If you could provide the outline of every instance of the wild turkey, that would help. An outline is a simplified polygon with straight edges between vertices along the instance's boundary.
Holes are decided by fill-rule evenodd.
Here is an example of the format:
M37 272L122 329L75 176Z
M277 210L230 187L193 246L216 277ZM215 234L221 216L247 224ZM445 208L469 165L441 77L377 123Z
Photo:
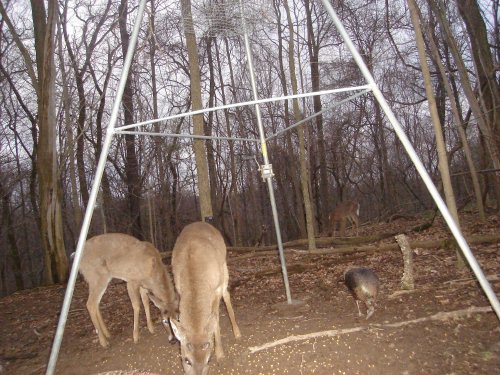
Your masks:
M376 274L372 270L361 267L354 267L346 270L344 274L344 281L354 297L358 308L359 316L362 316L359 305L359 300L365 303L367 310L366 319L369 319L373 314L375 310L375 303L380 286L380 282Z

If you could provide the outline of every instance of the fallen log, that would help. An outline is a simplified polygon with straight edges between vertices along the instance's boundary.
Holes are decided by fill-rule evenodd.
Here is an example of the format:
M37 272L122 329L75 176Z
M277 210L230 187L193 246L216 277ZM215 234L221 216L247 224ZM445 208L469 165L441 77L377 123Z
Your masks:
M348 246L329 248L310 250L302 250L292 249L294 250L287 249L286 253L289 254L291 253L311 256L312 255L340 254L358 252L364 252L369 253L387 251L399 251L399 246L396 242L383 244L362 246ZM428 249L429 248L449 248L453 238L445 238L443 239L438 239L419 241L410 241L410 245L413 249L420 248ZM466 239L469 245L488 244L496 244L500 242L500 236L496 235L482 235L480 236L470 236ZM255 248L247 248L249 253L239 256L228 258L229 262L237 260L244 259L249 257L275 255L277 248L265 251L256 250Z
M386 232L374 236L356 237L322 237L316 238L316 246L322 247L331 246L344 246L360 244L365 244L380 241L384 239L392 237L398 234L398 232ZM278 249L277 243L269 246L253 247L232 246L226 249L230 252L239 252L243 253L250 252L258 252L276 250ZM289 248L300 249L307 249L308 243L308 239L299 239L291 241L283 243L283 248L285 249Z

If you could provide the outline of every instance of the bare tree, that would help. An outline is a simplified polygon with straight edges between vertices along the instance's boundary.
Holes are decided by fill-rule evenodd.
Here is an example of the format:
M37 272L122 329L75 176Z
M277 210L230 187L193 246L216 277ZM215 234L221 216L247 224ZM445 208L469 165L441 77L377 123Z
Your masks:
M462 123L459 109L457 104L458 98L453 94L453 90L447 76L447 73L444 65L441 59L436 42L437 37L429 25L429 47L433 57L433 60L439 71L447 96L449 97L450 109L457 127L461 142L469 169L473 186L474 193L476 198L476 204L478 211L481 220L485 220L485 213L482 198L478 174L475 166L471 149L464 129Z
M306 159L307 155L305 148L303 125L301 125L297 128L297 132L299 144L300 172L301 187L306 218L306 222L308 242L308 246L309 250L316 249L313 211L312 204L310 197L309 180L309 173ZM292 91L293 94L298 93L298 87L296 75L294 50L294 33L290 10L288 4L288 0L284 0L284 4L286 12L287 21L290 34L289 38L288 51L289 51L288 58ZM295 121L298 122L303 119L302 112L300 111L298 99L293 99L293 110Z
M424 80L427 97L436 138L439 161L439 169L443 185L445 198L448 208L457 226L460 226L455 197L451 181L448 163L447 153L442 130L441 123L438 113L429 70L427 62L424 41L422 31L420 24L421 21L418 9L414 0L408 0L408 3L415 32L420 64ZM458 266L461 268L466 265L459 249L457 253Z
M488 39L486 27L479 6L478 1L468 0L456 0L459 12L464 21L469 37L474 64L476 69L479 86L479 101L483 109L484 117L492 131L493 138L492 142L496 147L496 154L500 155L500 86L497 75L498 67L498 61L495 63ZM497 170L494 186L497 204L497 210L500 210L500 180L498 171ZM495 14L494 18L496 23L497 18ZM496 45L497 51L499 46Z
M324 135L323 126L323 114L318 114L315 119L317 135L318 136L317 145L319 155L318 159L320 178L319 183L320 203L316 207L321 207L320 214L320 230L327 227L328 223L328 214L331 200L329 194L327 169L326 166L326 156ZM321 45L322 35L320 30L316 29L313 20L313 12L317 11L316 6L311 0L304 0L307 24L307 43L309 55L309 63L311 75L311 87L313 91L320 91L320 85L319 56ZM313 97L313 107L315 113L320 113L322 109L321 97L317 95Z
M181 6L184 23L184 33L186 40L188 54L191 92L192 109L197 110L202 109L200 74L199 68L198 53L191 9L191 0L181 0ZM198 186L200 201L200 212L202 220L213 216L208 169L205 144L203 140L197 139L193 141L197 173ZM195 135L204 135L204 126L203 115L194 115L193 120L194 129L193 131Z
M128 196L129 208L129 213L131 221L131 233L135 238L143 239L140 201L142 193L138 161L136 153L135 135L126 133L125 138L126 153L125 162L125 172ZM122 102L124 114L124 124L130 124L134 123L133 92L131 74L129 73L124 89ZM129 35L127 29L128 0L121 0L119 8L119 26L122 45L122 53L124 60L129 47Z
M444 33L444 37L448 45L455 61L460 78L461 84L484 140L492 164L495 170L500 170L500 150L497 143L495 134L494 124L487 121L491 113L486 113L481 109L480 102L474 93L468 74L467 69L460 52L455 38L454 37L449 24L445 16L445 10L441 1L429 3ZM494 189L497 202L500 201L500 175L494 172L493 179L492 189ZM492 86L484 88L491 91Z
M47 12L44 3L32 0L32 11L35 39L36 61L38 76L38 115L39 137L37 152L37 167L39 180L40 198L40 227L42 242L45 253L45 261L44 284L50 284L57 282L63 282L67 276L68 264L64 244L61 205L61 193L59 183L57 156L56 135L55 82L55 35L58 5L56 0L48 0Z

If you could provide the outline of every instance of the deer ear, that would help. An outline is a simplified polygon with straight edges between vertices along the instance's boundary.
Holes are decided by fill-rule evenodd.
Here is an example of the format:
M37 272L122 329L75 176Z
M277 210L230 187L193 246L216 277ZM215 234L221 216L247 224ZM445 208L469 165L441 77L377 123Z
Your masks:
M179 321L171 318L170 321L170 325L174 334L175 337L181 342L185 342L186 338L184 331L184 329Z

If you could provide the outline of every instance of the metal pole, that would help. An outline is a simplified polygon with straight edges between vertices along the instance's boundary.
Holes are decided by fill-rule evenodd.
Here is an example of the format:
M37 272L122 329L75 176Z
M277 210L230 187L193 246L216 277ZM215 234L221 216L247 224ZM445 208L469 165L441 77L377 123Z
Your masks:
M371 89L367 89L362 91L348 97L338 102L336 102L330 106L326 107L319 111L297 122L292 125L273 134L265 140L269 140L278 136L293 129L302 124L307 122L323 113L324 113L342 104L352 100L366 93L371 91Z
M371 74L336 14L328 0L322 0L323 4L333 21L361 71L368 83L371 87L374 95L387 116L400 140L414 164L449 227L464 255L468 263L479 282L498 318L500 319L500 304L495 294L470 249L466 241L435 186L413 147L384 97Z
M54 374L60 348L75 285L84 245L88 232L100 185L101 180L112 139L114 134L114 130L124 89L135 48L138 34L142 20L145 7L146 0L141 0L139 6L135 23L120 80L106 135L97 168L82 226L68 283L58 324L46 372L47 375Z
M261 116L259 104L255 104L256 116L261 145L261 150L264 162L261 168L262 177L267 181L276 235L282 272L287 300L288 304L292 304L292 300L290 291L287 271L283 248L279 222L275 200L272 179L273 175L272 171L272 167L269 163L266 141ZM240 10L242 18L244 34L244 39L251 84L254 100L258 100L258 95L255 80L251 49L243 14L243 5L241 0L240 1Z
M160 122L191 116L227 109L253 105L273 102L281 100L286 100L298 98L304 98L322 95L331 94L342 93L361 90L367 90L371 91L370 85L364 85L362 86L358 86L339 88L299 94L292 94L284 96L266 98L242 102L222 105L216 107L206 108L189 112L180 113L162 118L147 120L133 124L129 124L115 128L118 130L124 130Z

